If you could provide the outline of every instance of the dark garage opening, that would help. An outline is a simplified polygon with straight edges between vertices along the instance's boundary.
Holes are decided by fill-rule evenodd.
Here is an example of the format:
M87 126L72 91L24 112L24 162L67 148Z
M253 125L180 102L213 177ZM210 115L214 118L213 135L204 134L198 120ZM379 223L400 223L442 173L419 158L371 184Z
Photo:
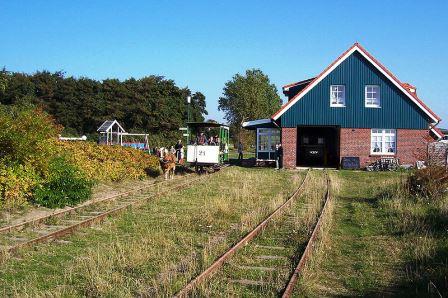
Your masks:
M327 167L338 168L339 164L339 127L329 126L311 127L305 126L307 127L300 126L297 130L297 166L314 167Z

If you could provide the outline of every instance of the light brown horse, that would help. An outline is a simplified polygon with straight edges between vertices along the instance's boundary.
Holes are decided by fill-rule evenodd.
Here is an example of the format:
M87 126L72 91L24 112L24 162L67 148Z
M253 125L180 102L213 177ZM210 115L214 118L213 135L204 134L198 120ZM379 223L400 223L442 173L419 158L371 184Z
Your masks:
M164 174L165 180L174 178L176 163L176 159L174 155L175 154L167 153L166 153L160 162L161 166L162 169Z

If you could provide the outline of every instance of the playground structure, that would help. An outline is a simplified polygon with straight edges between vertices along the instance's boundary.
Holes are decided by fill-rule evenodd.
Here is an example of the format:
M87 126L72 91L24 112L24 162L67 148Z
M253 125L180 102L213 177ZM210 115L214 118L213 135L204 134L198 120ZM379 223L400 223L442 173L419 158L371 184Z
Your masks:
M84 135L80 137L62 137L60 134L58 138L61 141L86 141L87 139L88 138Z
M136 149L145 150L149 150L148 134L142 133L130 133L125 131L123 127L119 124L117 120L105 120L102 124L97 130L100 134L98 142L99 144L112 145L118 145L126 147L131 147ZM134 141L139 138L143 138L143 141Z

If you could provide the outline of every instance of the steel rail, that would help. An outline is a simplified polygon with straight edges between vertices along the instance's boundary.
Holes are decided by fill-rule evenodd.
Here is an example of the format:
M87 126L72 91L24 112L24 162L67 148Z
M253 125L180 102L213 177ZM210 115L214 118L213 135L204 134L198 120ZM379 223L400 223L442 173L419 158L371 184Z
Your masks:
M289 207L294 200L302 189L308 177L309 171L307 171L306 175L297 189L285 202L278 207L260 223L251 231L247 234L238 242L234 245L222 255L206 269L192 280L173 297L186 297L190 291L191 291L195 288L202 282L215 272L241 248L258 235L267 225L270 221L278 215L282 213L286 207Z
M119 198L127 197L133 194L147 190L154 187L160 186L164 183L172 182L174 180L181 180L184 178L177 178L172 180L164 180L155 182L145 186L134 189L129 190L125 192L116 194L114 195L89 201L88 203L65 209L49 214L12 225L0 227L0 234L10 232L14 230L19 230L27 226L39 224L47 219L60 217L77 211L84 208L97 204L109 201L113 201ZM187 174L182 177L187 177L192 174Z
M290 278L288 283L282 295L282 298L288 298L292 295L294 288L301 273L307 261L311 254L321 227L324 215L328 207L328 203L331 199L330 184L330 180L327 172L327 188L325 196L325 201L324 205L321 210L318 220L313 229L313 231L310 237L298 263Z
M170 192L176 190L180 190L188 187L193 183L201 180L214 174L203 175L169 188L160 192L154 193L143 199L136 200L115 208L111 210L106 211L102 213L91 217L69 226L63 228L35 238L17 244L7 249L8 252L12 253L23 247L30 246L34 244L56 239L68 234L72 233L76 230L80 228L89 226L95 223L103 220L108 216L116 214L125 210L130 207L137 207L142 205L148 201L148 200Z

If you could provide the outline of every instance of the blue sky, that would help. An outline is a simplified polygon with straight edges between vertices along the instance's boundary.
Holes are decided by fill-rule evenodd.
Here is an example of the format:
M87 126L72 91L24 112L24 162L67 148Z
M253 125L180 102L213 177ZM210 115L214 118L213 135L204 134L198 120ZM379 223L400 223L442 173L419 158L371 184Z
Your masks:
M31 72L38 70L64 70L68 75L90 77L95 79L140 77L153 74L161 75L174 80L180 86L203 92L206 96L209 118L222 120L223 114L218 111L217 107L224 83L236 73L241 73L250 68L260 68L268 75L281 93L281 86L290 82L315 76L357 40L401 80L416 85L419 96L444 120L441 127L448 127L448 49L448 1L262 1L162 1L81 1L14 1L0 0L0 65L12 71Z

